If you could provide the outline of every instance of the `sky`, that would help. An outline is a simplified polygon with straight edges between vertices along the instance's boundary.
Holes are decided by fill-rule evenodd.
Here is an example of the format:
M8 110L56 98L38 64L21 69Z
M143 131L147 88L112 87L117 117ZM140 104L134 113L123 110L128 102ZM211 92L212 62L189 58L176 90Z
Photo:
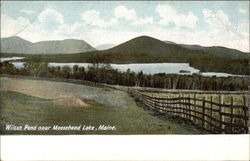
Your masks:
M154 1L62 1L1 1L1 38L13 36L18 36L29 41L34 42L49 40L80 39L85 41L94 47L103 44L118 44L139 36L146 35L162 40L172 41L177 43L192 44L197 44L205 46L223 46L249 52L249 1Z

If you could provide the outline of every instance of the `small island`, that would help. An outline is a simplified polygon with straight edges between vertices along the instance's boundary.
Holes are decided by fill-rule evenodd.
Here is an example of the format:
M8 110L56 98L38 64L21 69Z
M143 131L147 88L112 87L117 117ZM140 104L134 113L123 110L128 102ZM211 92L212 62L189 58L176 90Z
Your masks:
M186 70L180 70L179 73L192 73L190 71Z

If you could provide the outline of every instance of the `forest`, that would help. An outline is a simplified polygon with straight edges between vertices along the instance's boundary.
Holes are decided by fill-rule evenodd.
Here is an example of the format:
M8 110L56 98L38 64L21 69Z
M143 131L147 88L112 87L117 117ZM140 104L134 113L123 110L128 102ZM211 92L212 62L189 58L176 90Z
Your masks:
M206 77L199 74L185 75L169 74L161 73L152 75L143 73L142 71L137 73L132 71L129 69L125 72L118 71L117 69L113 69L109 64L104 64L94 63L87 68L82 67L75 65L72 68L68 66L55 66L50 66L45 62L26 62L23 68L17 68L10 62L6 61L0 63L0 74L17 75L30 76L41 77L54 78L73 79L77 79L90 81L98 83L104 83L112 85L132 86L149 87L155 88L176 89L204 90L226 90L230 91L241 90L248 90L249 77Z

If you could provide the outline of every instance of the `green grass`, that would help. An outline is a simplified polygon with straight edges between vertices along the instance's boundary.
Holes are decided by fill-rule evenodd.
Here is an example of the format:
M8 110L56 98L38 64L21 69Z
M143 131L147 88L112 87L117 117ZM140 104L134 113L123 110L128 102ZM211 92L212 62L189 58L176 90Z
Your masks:
M179 124L174 121L160 118L152 115L141 107L138 107L133 98L131 97L125 92L114 90L110 90L92 87L92 91L88 91L90 95L88 98L81 98L90 106L86 107L71 107L54 105L49 103L47 98L40 98L15 92L4 90L0 90L1 118L0 128L2 134L200 134L201 132L191 125L183 124ZM26 124L35 126L36 125L48 126L57 125L61 125L65 126L70 125L90 125L98 127L100 125L106 125L115 126L117 130L113 131L34 131L5 131L5 124L25 125ZM37 86L36 82L45 88L49 94L54 90L56 90L55 84L53 84L47 89L43 83L51 84L47 81L33 81L25 84L32 89L40 90L34 87ZM1 81L2 89L7 88L3 80ZM86 86L76 85L80 88L91 88ZM13 82L7 81L12 83L20 81L24 82L28 80L18 80ZM67 82L62 84L67 90ZM91 97L91 96L96 94L100 95L97 97Z

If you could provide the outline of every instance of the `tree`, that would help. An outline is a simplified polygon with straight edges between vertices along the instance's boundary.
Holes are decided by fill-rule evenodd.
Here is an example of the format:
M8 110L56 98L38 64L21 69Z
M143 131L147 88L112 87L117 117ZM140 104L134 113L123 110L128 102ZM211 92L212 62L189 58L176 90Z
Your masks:
M62 68L62 72L63 78L70 78L71 68L68 66L63 66Z
M11 63L7 61L5 62L0 62L0 70L1 68L0 73L3 74L14 74L18 73L18 69Z
M78 65L74 65L73 68L73 78L75 79L79 79L79 66Z
M28 71L29 74L36 77L45 76L49 75L48 64L47 62L27 62L24 64L24 68L27 72Z
M86 75L85 70L85 68L83 67L79 67L78 72L78 74L79 78L77 79L84 79L85 77L85 73Z

